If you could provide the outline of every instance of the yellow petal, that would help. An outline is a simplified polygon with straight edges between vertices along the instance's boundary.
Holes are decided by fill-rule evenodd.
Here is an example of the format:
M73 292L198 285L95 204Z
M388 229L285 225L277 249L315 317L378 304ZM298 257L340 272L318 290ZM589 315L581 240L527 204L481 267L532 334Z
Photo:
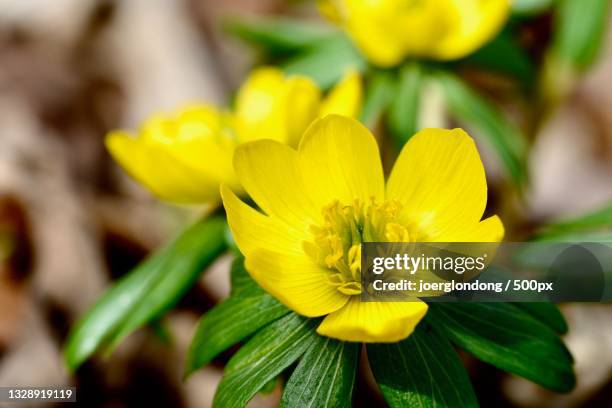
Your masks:
M432 47L442 38L447 31L448 24L444 7L440 6L439 2L429 1L407 2L403 0L359 1L340 0L338 1L322 1L319 7L323 15L327 16L345 29L354 41L359 49L376 65L387 67L397 65L407 56L424 56L431 52Z
M448 5L444 2L452 0L435 0L417 1L411 2L407 5L405 1L399 0L385 0L384 3L390 3L394 5L395 9L389 16L389 22L387 26L396 31L396 41L401 41L405 56L428 57L432 57L432 51L440 41L442 41L449 32L457 23L454 19L455 16L448 10Z
M381 67L391 67L400 63L405 58L405 46L399 39L401 34L394 28L395 24L386 18L371 19L351 19L346 24L346 30L362 53L374 64Z
M333 0L317 0L317 5L318 9L322 16L323 16L330 21L337 23L339 23L342 21L342 17L338 9L337 5L337 1Z
M149 142L152 144L170 144L174 142L177 131L177 122L166 114L158 113L154 113L141 124L138 134L139 139L143 141Z
M285 110L285 117L287 132L287 138L286 143L293 147L297 147L304 132L316 117L321 98L321 92L311 79L298 75L289 77L286 81L284 94L282 100L277 101Z
M166 147L168 152L190 167L202 174L206 175L212 179L217 180L217 188L220 183L224 183L229 185L235 189L240 189L239 184L232 165L233 154L235 147L235 143L228 139L220 138L216 139L210 138L193 138L195 139L177 141Z
M445 232L442 236L436 237L436 241L443 242L481 242L485 243L490 242L498 242L502 240L504 236L504 228L503 224L498 216L491 216L482 221L473 224L467 228L461 228L457 230Z
M106 138L106 146L113 157L131 176L150 190L161 199L181 203L202 203L218 200L218 181L198 171L168 152L164 145L152 143L148 141L135 138L125 132L117 131L109 134Z
M345 341L362 342L396 342L406 338L411 334L416 326L425 315L428 309L427 304L421 301L401 302L362 302L358 296L353 296L343 308L327 316L319 326L317 332L322 335Z
M228 223L236 243L241 252L247 257L255 251L262 248L272 251L281 252L297 255L303 255L303 250L302 239L287 232L292 229L287 224L279 220L267 216L257 211L243 202L226 186L222 184L221 189L221 195L227 216Z
M350 117L357 118L360 112L362 105L362 88L361 77L357 71L351 70L344 76L341 82L336 85L330 92L321 104L319 115L321 117L331 114L336 114Z
M245 142L264 138L277 140L292 145L297 145L302 134L315 117L320 100L320 91L311 80L303 76L293 76L286 79L279 69L268 67L254 70L237 95L236 112L238 120L240 141Z
M300 314L311 317L324 315L339 309L346 303L348 298L340 293L328 282L329 272L314 263L302 250L303 238L291 234L291 227L271 217L265 216L245 204L226 187L222 185L221 193L229 225L237 245L246 258L246 268L256 282L263 288L290 308Z
M212 106L200 104L185 105L174 114L157 113L152 115L142 123L139 130L139 134L142 139L156 143L170 144L178 140L187 140L204 137L212 137L221 130L221 119L223 115L219 110Z
M324 118L316 120L308 129L302 139L299 149L299 163L303 178L306 192L320 208L336 200L344 204L351 204L356 198L368 202L372 197L380 201L384 196L384 183L383 172L376 141L370 132L356 120L336 115L329 115Z
M254 70L238 92L236 100L236 113L239 124L239 137L242 142L265 138L273 139L286 142L287 138L285 123L285 111L283 106L277 102L282 99L285 90L283 73L279 69L266 67Z
M263 288L285 305L299 314L310 317L322 316L333 312L343 307L347 302L349 297L340 293L334 286L329 283L329 271L317 265L308 257L275 252L262 249L258 249L247 255L245 266L253 278Z
M484 169L474 141L462 130L424 129L412 137L402 150L395 164L387 184L387 199L398 199L403 205L401 217L403 224L416 227L418 231L427 235L419 240L443 240L444 235L451 236L457 231L475 225L482 217L487 202L487 187Z
M142 141L161 149L174 156L178 160L200 173L218 181L228 184L233 188L239 190L240 188L233 170L232 159L236 142L229 115L209 105L194 104L185 106L174 116L154 114L142 124L139 133L139 137Z
M304 185L298 165L298 155L296 151L287 146L273 140L260 140L241 145L236 151L234 158L234 165L238 176L245 189L258 205L268 214L285 221L290 229L303 236L308 230L309 225L318 224L321 209L316 206L304 192Z
M446 11L453 13L453 19L456 23L454 28L448 32L444 39L436 44L432 49L432 56L441 59L455 59L470 54L492 39L502 28L510 13L510 0L447 0Z
M365 1L361 0L321 0L318 8L324 16L344 28L359 48L374 64L386 67L397 65L406 57L425 57L445 60L460 58L474 51L493 37L501 28L508 17L510 0L425 0L421 1L391 0Z

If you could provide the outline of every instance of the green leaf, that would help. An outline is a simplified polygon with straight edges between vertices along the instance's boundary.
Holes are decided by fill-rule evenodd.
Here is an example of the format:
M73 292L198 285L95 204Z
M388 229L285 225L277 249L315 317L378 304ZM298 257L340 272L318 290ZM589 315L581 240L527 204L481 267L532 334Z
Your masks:
M512 6L512 13L519 15L529 15L529 16L541 13L551 8L551 7L556 0L515 0L511 2Z
M340 342L326 337L319 336L303 357L287 383L282 396L281 407L323 407L334 408L351 407L352 396L357 368L359 353L361 345L357 343Z
M155 319L149 323L149 327L150 327L157 338L159 340L165 345L170 345L173 341L173 337L171 333L168 329L160 319Z
M372 129L375 126L380 118L391 102L395 93L394 87L396 86L394 75L387 71L380 71L376 70L371 73L365 92L364 104L361 112L360 121Z
M101 348L111 348L134 330L149 322L156 320L175 304L195 282L203 271L226 247L222 236L226 221L221 217L213 217L197 223L186 230L182 234L166 247L152 256L127 275L122 278L101 297L85 316L80 319L71 331L65 346L64 354L68 368L74 370L93 354Z
M542 71L540 89L544 107L550 110L559 104L563 99L567 97L575 85L579 75L587 70L595 61L600 53L604 39L611 4L609 0L557 0L555 10L553 25L552 45L548 51Z
M185 372L187 376L208 363L217 355L231 346L243 340L267 324L289 313L288 309L271 296L262 290L248 275L240 283L240 290L233 292L230 297L216 306L202 317L199 322L187 355ZM234 263L232 270L244 270L243 259L239 257Z
M503 164L506 172L516 184L520 184L525 178L526 144L523 134L507 120L488 102L457 77L451 74L439 71L436 76L443 87L448 108L453 116L466 125L477 129L480 135L488 141Z
M260 394L265 394L263 395L271 394L276 388L279 383L279 378L275 377L263 386L259 391Z
M612 229L612 204L609 204L591 213L575 218L550 223L544 227L540 235L545 235L594 230Z
M500 35L468 57L460 62L484 68L490 71L493 71L508 75L520 80L523 85L527 87L532 86L536 76L536 69L533 62L527 53L525 49L510 32L502 32Z
M399 82L397 91L391 105L387 116L389 128L397 146L401 148L419 129L419 109L423 75L418 64L414 63L410 63L402 67L399 76Z
M235 295L239 293L245 289L251 289L252 287L257 285L251 277L247 271L244 264L244 257L241 253L237 253L232 263L230 273L231 295Z
M273 52L278 51L283 52L290 51L294 51L308 47L327 38L336 32L329 25L307 22L300 20L281 18L249 18L251 19L230 20L224 25L228 32L241 39L250 43L263 47L268 50Z
M558 0L555 14L553 40L553 53L563 61L567 61L576 69L583 70L593 63L600 52L608 19L608 13L610 6L610 0Z
M557 334L548 327L521 309L507 303L431 303L426 320L453 342L478 358L501 369L526 378L546 388L559 392L569 392L575 385L575 375L573 371L571 355Z
M556 242L560 243L565 242L575 242L573 243L589 242L593 243L600 242L605 244L612 241L612 230L610 231L552 231L538 235L532 240L535 242Z
M518 302L512 304L526 312L559 334L566 334L568 330L567 322L558 308L554 303L546 302Z
M380 344L369 344L367 348L368 356L374 375L384 397L391 408L422 407L477 407L478 403L469 378L456 352L446 338L430 327L421 322L410 337L400 343Z
M291 74L299 74L308 76L314 80L322 89L327 89L337 83L350 68L362 72L367 65L364 59L354 47L349 39L341 33L328 38L285 62L282 66L286 73Z
M259 391L271 380L302 356L307 349L315 342L318 336L315 330L318 320L304 318L294 313L290 313L284 317L275 321L259 332L231 358L225 369L224 375L217 389L213 403L213 407L225 408L230 407L244 407L253 396Z

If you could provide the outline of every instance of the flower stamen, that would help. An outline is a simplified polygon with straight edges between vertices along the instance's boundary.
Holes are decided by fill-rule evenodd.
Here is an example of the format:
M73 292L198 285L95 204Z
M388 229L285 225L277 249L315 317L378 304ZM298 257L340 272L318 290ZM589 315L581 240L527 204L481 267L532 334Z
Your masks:
M361 243L366 242L388 242L392 241L409 242L411 237L407 228L398 223L397 219L402 207L398 201L394 200L378 203L372 197L369 202L365 203L357 199L350 204L344 205L337 200L324 207L322 211L323 224L310 226L313 240L304 242L304 251L320 265L329 270L328 282L340 292L349 296L361 294Z

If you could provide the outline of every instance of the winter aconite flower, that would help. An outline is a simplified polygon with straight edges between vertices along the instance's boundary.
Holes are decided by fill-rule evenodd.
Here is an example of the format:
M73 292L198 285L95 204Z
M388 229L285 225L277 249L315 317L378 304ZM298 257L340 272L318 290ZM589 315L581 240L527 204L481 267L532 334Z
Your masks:
M239 191L241 187L236 178L232 165L233 152L238 145L245 142L265 138L296 146L302 133L313 120L331 112L356 117L361 106L361 81L357 73L350 73L325 97L311 80L302 76L284 76L280 70L273 68L262 68L254 71L238 92L235 109L229 113L207 105L189 106L172 115L156 115L144 122L136 136L122 130L111 132L106 139L107 148L118 163L138 181L162 199L180 203L202 203L218 201L219 184L224 183Z
M492 38L501 28L509 13L511 0L319 0L319 7L323 15L343 28L361 50L374 64L382 66L394 66L407 57L421 57L442 60L450 60L462 57L476 50Z
M230 226L237 244L244 255L247 270L262 287L295 312L310 317L325 316L317 330L322 335L348 341L377 342L395 342L407 337L426 313L427 305L421 301L403 302L360 302L360 243L372 241L436 242L498 242L505 232L497 215L481 221L487 200L487 188L484 169L473 140L462 130L425 129L419 132L405 145L385 185L377 143L369 131L355 120L337 115L330 115L314 122L304 134L297 151L279 142L263 140L245 144L238 148L234 157L234 166L239 180L263 213L245 204L226 186L222 186L222 195Z

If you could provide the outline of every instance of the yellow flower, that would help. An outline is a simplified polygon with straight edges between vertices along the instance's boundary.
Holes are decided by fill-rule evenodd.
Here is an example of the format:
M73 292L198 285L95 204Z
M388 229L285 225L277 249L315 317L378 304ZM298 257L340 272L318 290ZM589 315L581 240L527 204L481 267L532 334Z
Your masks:
M511 0L318 0L319 8L322 14L345 30L361 50L374 64L387 67L397 64L408 56L431 58L439 60L450 60L462 57L476 50L492 38L501 28L508 16Z
M259 285L297 313L309 317L326 316L317 329L319 334L347 341L376 342L395 342L407 337L428 310L425 302L360 302L360 243L375 241L452 242L497 242L503 238L503 226L497 215L481 221L487 198L487 188L484 169L473 140L462 130L425 129L419 132L405 145L385 186L383 172L376 141L370 132L355 120L337 115L330 115L314 122L305 133L297 150L271 140L256 141L239 146L234 157L234 167L241 183L264 214L245 204L226 186L221 186L223 202L236 243L245 256L246 268Z
M239 144L258 139L271 139L294 146L299 142L299 137L313 120L331 112L356 117L361 107L361 81L357 72L349 72L339 84L324 98L321 94L321 90L308 78L301 76L284 76L280 70L273 68L261 68L254 71L238 92L235 111L229 112L222 111L212 106L198 105L189 106L171 115L155 115L144 122L136 136L124 131L113 131L106 137L106 145L114 159L134 178L163 200L181 203L199 203L216 202L219 198L219 183L225 183L237 191L241 189L232 166L233 152Z

